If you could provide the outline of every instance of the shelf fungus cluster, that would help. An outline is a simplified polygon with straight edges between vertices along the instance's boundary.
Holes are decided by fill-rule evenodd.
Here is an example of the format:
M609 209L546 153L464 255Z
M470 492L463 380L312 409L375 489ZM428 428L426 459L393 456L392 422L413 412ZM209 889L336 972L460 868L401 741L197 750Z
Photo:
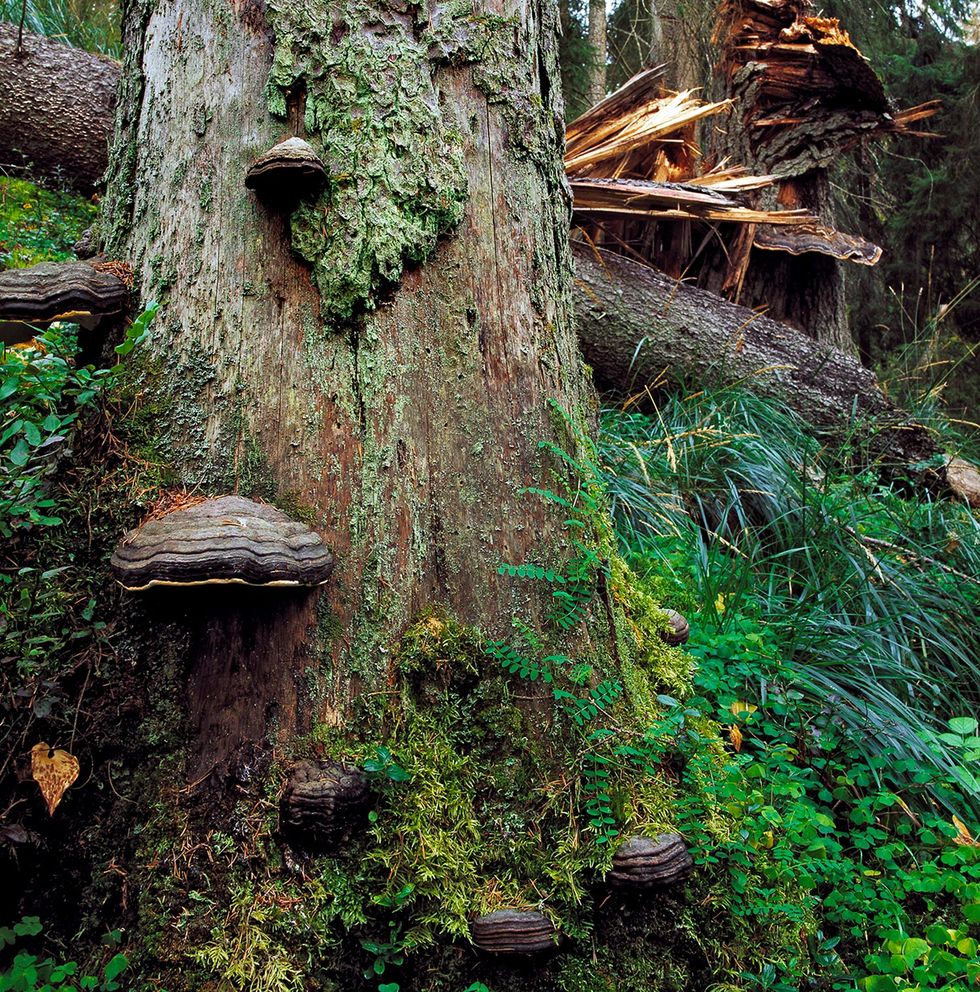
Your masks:
M126 534L111 557L111 570L117 582L129 591L142 591L154 586L185 586L235 583L256 586L316 586L327 582L334 560L317 533L276 508L236 496L223 496L172 512L147 522Z
M677 833L664 833L653 838L635 837L629 839L619 846L613 857L612 867L606 877L608 884L614 888L636 890L664 887L678 884L687 878L693 867L693 860L682 838Z
M679 646L684 644L688 641L690 633L690 627L688 621L679 613L670 609L663 610L667 616L670 627L668 631L662 632L661 637L666 644L673 646Z
M246 174L245 183L246 187L255 191L260 198L271 204L288 204L318 193L326 182L327 174L323 162L309 143L299 137L292 137L275 145L257 158Z
M559 936L551 921L542 913L535 911L497 910L473 920L471 934L474 945L482 951L493 954L518 955L536 954L553 949L557 944Z
M346 838L369 803L370 795L366 776L359 768L334 761L303 761L296 762L291 770L280 804L280 826L284 836L307 847L326 848L334 847Z

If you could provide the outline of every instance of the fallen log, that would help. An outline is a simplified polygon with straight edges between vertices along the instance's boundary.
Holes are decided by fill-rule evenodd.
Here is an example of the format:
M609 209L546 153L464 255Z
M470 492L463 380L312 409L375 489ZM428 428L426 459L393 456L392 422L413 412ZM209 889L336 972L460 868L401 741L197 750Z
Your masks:
M116 89L120 71L119 63L109 58L88 53L24 31L22 48L17 48L18 26L0 23L0 152L0 165L7 170L26 170L32 177L47 178L87 195L93 192L106 168L108 144L112 131Z
M883 396L874 374L842 350L820 343L793 328L707 292L674 280L654 269L583 243L574 243L576 315L580 345L600 387L624 396L656 383L686 386L745 382L754 392L777 398L818 429L841 441L857 432L869 441L875 453L908 465L925 461L940 451L934 435Z

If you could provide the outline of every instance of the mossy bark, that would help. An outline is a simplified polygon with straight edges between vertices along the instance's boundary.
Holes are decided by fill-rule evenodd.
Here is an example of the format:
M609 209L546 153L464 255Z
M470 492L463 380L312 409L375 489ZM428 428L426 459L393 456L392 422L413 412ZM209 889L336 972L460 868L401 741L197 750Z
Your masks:
M150 348L158 360L152 387L167 398L157 431L183 485L202 492L256 495L304 513L336 554L335 577L318 607L332 638L326 658L311 658L309 628L317 625L316 596L305 601L306 619L256 635L253 653L274 644L280 667L294 674L325 661L322 698L283 706L279 679L254 682L247 690L277 704L279 731L287 735L319 721L344 722L355 694L388 679L388 650L412 616L434 602L491 631L502 627L511 587L496 574L499 560L520 560L557 540L559 514L517 492L543 475L537 442L552 435L545 403L550 397L569 410L589 402L568 307L567 197L560 157L562 122L552 13L546 5L438 4L426 9L395 3L131 3L126 13L126 58L106 200L104 235L110 253L133 261L140 296L163 303ZM265 148L294 133L310 141L326 161L331 180L321 196L291 212L262 202L242 184L247 167ZM212 689L228 676L200 650ZM235 736L232 728L224 745L195 763L224 761ZM224 622L200 599L214 629Z

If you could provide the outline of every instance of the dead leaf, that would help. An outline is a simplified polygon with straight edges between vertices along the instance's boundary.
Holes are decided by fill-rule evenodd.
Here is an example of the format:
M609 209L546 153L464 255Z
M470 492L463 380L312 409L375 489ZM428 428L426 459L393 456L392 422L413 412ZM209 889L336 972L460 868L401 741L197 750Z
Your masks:
M79 772L79 763L77 758L66 751L51 748L48 744L43 742L35 745L31 752L31 775L38 784L47 805L49 816L53 814L67 788L77 779Z
M729 738L736 752L740 752L743 740L743 736L737 725L734 724L729 727Z
M757 705L742 701L734 701L729 708L731 713L737 717L744 714L748 716L757 711L758 709Z
M964 823L957 817L953 814L952 822L957 831L957 836L953 838L954 843L964 846L980 848L980 842L974 838Z

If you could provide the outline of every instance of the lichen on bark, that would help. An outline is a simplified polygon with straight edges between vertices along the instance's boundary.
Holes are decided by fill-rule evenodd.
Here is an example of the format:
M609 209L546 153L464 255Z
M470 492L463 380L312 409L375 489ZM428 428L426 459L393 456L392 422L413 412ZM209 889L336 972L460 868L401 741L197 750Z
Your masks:
M311 264L327 320L343 321L376 304L380 291L397 283L405 266L426 261L439 238L460 221L467 192L462 136L443 120L426 42L416 37L423 25L416 7L367 3L355 0L328 6L310 6L290 0L271 0L267 12L276 37L276 50L267 86L269 111L285 119L297 100L303 103L302 128L323 157L330 175L327 188L315 202L301 204L291 218L293 249Z

